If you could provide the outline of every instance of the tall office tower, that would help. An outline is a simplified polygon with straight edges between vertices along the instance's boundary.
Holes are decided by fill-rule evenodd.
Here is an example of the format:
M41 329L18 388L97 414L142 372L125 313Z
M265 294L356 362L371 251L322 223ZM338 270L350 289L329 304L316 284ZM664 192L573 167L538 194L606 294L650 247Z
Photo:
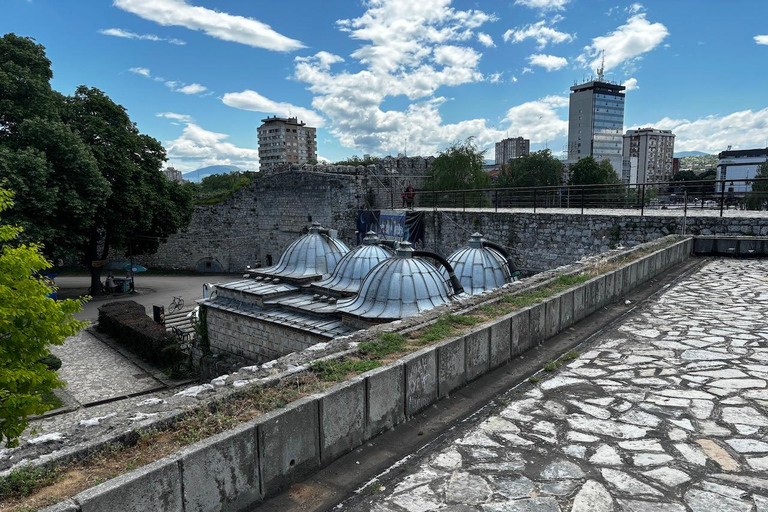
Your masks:
M601 78L571 87L569 110L568 162L573 163L584 157L593 156L598 162L608 158L617 174L622 175L622 148L624 109L625 101L624 86L608 82L602 80L602 72L597 72Z
M297 117L281 118L274 116L262 120L262 124L258 129L259 154L260 170L265 171L283 164L301 164L317 160L316 128L306 126L304 122L298 122Z
M659 130L652 128L642 128L637 130L628 130L623 137L623 157L631 161L629 175L622 175L622 179L625 183L664 182L671 181L673 175L674 143L675 135L669 130Z
M530 153L530 140L522 137L515 138L508 138L496 143L495 146L495 165L503 165L508 163L512 159L527 155Z

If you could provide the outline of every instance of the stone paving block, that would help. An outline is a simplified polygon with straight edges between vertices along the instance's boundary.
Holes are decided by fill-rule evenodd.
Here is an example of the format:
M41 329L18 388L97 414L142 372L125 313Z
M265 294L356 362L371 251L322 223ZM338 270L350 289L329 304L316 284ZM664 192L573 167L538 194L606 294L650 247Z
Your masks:
M530 308L530 336L531 344L528 348L541 343L544 339L546 328L546 310L544 302Z
M564 330L574 324L574 290L562 293L560 296L560 331Z
M466 375L467 381L471 381L479 376L488 372L490 368L490 327L484 327L465 335L465 354Z
M157 510L161 510L165 512L184 511L181 483L182 478L178 456L172 455L115 478L95 487L86 490L76 495L73 499L79 503L81 512L127 512Z
M261 501L257 441L257 420L253 420L181 450L179 454L182 469L184 509L204 512L229 511L237 512L254 503Z
M403 358L405 366L405 412L407 418L423 410L437 401L437 351L435 347L428 347Z
M526 308L513 314L510 319L510 350L511 356L515 356L527 350L532 345L530 333L530 308Z
M437 344L438 358L438 396L441 398L448 396L452 391L465 385L467 381L466 373L465 354L465 339L463 335L462 337L446 340Z
M366 415L365 438L369 439L383 432L404 421L405 417L404 366L401 362L366 373Z
M560 296L554 296L547 299L545 303L545 327L543 340L549 339L560 332L560 307L561 301Z
M511 321L511 315L508 315L491 325L490 336L490 367L495 368L505 364L511 357L510 349Z
M292 403L284 408L267 414L260 418L258 427L259 457L259 465L262 478L262 496L267 497L272 496L282 491L290 484L316 469L320 463L319 442L318 403L315 397L307 397Z
M573 324L580 322L586 315L586 308L585 300L586 286L585 284L581 284L573 290Z
M320 431L320 462L325 465L362 444L364 438L365 416L365 378L358 377L337 385L318 396Z

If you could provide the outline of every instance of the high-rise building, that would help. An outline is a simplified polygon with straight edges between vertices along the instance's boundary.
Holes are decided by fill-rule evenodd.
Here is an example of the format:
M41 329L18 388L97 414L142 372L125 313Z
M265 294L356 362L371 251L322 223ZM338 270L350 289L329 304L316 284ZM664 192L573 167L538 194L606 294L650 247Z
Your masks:
M674 171L673 163L674 159L674 143L675 135L669 130L659 130L652 128L641 128L637 130L628 130L623 137L623 159L628 159L632 162L628 169L625 165L622 174L622 182L630 184L652 182L671 182Z
M622 142L625 96L625 86L600 80L593 80L583 84L571 86L569 106L568 163L573 163L590 155L598 161L608 159L617 173L622 171Z
M527 155L530 153L530 140L522 137L515 138L508 138L496 143L495 146L495 165L503 165L508 163L512 159Z
M262 120L262 124L257 131L258 135L260 170L264 171L283 164L301 164L317 160L316 128L306 126L304 122L299 122L296 117L288 118L282 118L274 116Z
M717 183L717 191L721 192L724 185L728 194L743 195L752 190L752 182L727 182L727 180L746 180L755 178L761 167L768 159L768 147L760 149L732 150L729 149L718 154L717 177L718 180L724 180L724 183Z

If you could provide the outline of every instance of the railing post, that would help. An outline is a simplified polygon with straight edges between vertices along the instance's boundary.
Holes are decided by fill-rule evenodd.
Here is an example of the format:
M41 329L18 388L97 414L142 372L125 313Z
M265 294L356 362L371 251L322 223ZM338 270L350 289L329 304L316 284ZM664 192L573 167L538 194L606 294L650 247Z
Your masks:
M466 209L466 191L462 191L462 196L463 210L465 213Z
M533 212L536 213L537 194L537 190L538 189L534 188L533 193Z
M581 185L581 214L584 215L584 199L585 201L584 194L585 190L584 185Z
M645 183L642 184L641 203L641 216L645 215L644 214L645 198Z
M498 190L497 188L494 192L495 211L498 212Z
M723 215L724 206L725 188L725 180L721 181L721 186L720 213L720 217L724 216Z

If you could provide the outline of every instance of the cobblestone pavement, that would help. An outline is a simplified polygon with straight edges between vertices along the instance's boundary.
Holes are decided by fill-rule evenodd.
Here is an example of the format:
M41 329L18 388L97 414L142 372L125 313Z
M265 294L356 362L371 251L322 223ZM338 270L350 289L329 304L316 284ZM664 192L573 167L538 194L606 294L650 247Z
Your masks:
M422 459L372 497L341 507L353 511L562 512L768 512L768 283L768 262L764 260L714 260L592 343L579 358L533 386L528 384L507 394L505 406L462 433L456 439Z
M66 339L64 345L52 347L51 351L63 361L58 375L67 383L66 391L82 405L157 388L161 386L151 375L99 340L85 329L79 333Z

